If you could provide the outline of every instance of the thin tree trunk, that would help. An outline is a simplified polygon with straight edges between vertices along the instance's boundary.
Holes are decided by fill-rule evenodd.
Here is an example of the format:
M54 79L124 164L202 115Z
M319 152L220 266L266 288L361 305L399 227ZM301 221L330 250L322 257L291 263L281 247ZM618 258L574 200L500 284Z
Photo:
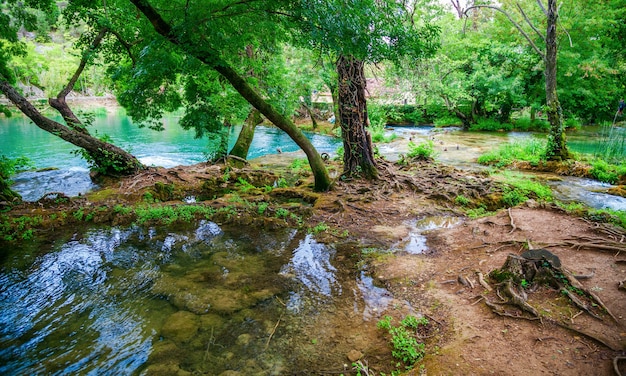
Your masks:
M76 71L68 83L58 94L56 98L49 98L48 103L59 112L65 121L68 127L82 133L89 134L88 130L67 104L66 99L67 95L73 90L75 85L85 68L89 59L91 52L98 48L107 32L107 28L103 28L94 39L87 53L83 55L80 63Z
M235 90L254 107L258 109L267 119L284 132L302 149L307 156L315 181L315 191L325 191L329 189L331 182L323 160L308 138L303 133L290 119L280 113L257 93L245 80L242 76L218 56L211 54L207 48L197 48L193 42L189 41L182 42L179 35L175 34L171 27L151 5L145 0L130 0L146 17L151 23L154 29L168 40L216 71L229 81Z
M26 99L17 92L7 81L0 79L0 91L28 117L40 128L59 137L64 140L88 152L95 162L104 161L106 164L98 164L101 173L108 175L123 175L135 173L144 166L132 155L117 146L107 143L85 133L77 131L69 127L52 120L46 117L42 114Z
M317 121L316 121L313 113L311 109L306 103L307 102L301 102L302 106L304 107L311 119L312 123L312 128L315 129L318 127Z
M262 123L263 120L260 112L256 108L252 108L247 118L242 127L235 144L231 150L229 154L243 159L247 159L248 152L254 137L255 129L257 125Z
M348 176L353 175L361 175L367 178L376 178L378 173L374 159L371 138L366 130L367 120L367 109L365 95L366 82L363 67L363 62L352 57L341 56L337 63L337 67L339 84L338 89L339 109L344 150L344 169L343 174Z
M332 104L332 110L335 117L335 123L333 127L334 128L341 126L341 121L339 112L339 108L338 89L337 85L328 85L331 92Z
M563 160L569 158L569 153L566 145L565 128L563 123L561 106L557 94L557 52L558 48L557 43L556 27L558 19L556 0L548 0L546 42L545 69L547 115L550 126L550 130L546 152L546 157L550 160Z

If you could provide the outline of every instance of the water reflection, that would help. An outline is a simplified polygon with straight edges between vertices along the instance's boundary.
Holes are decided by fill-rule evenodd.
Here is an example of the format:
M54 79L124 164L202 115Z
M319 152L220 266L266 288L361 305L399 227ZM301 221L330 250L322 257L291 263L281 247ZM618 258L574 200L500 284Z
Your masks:
M330 261L333 256L333 250L315 241L312 235L308 234L305 238L294 251L291 261L281 270L281 274L286 275L291 275L304 285L309 290L322 295L330 297L333 293L337 295L341 294L341 286L338 285L335 276L336 269L333 266Z
M313 349L303 347L310 338L338 340L338 336L359 334L362 321L376 318L392 298L385 290L375 286L365 272L355 275L339 271L335 264L336 252L334 248L318 243L312 235L301 235L295 230L260 232L248 228L224 229L211 221L202 221L196 225L171 228L92 229L59 242L47 252L12 249L0 269L0 374L166 374L182 372L218 374L231 369L244 374L280 375L296 371L303 360L313 361L311 353L343 365L346 349L330 355L325 347ZM362 307L362 318L353 308ZM355 293L343 295L346 290Z
M431 216L420 219L407 222L409 229L408 239L400 242L395 248L399 248L410 254L422 254L428 252L427 239L424 234L431 230L443 228L451 228L461 223L461 219L456 217L444 216Z

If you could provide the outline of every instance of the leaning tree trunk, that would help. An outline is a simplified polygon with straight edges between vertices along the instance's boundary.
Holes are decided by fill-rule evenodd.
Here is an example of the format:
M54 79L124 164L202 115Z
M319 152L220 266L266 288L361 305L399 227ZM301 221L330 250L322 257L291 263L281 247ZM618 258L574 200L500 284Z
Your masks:
M118 147L91 136L86 127L74 113L66 102L66 97L72 90L87 64L90 54L84 54L76 71L67 84L58 94L55 98L49 98L49 104L61 114L67 126L53 121L45 117L40 113L6 81L0 81L0 90L27 116L39 127L83 149L89 162L95 167L97 171L105 175L126 175L134 173L144 166L132 155ZM102 28L90 46L90 52L98 48L107 32L107 28Z
M341 56L337 62L338 82L338 103L344 150L343 160L344 164L343 176L361 175L367 178L376 178L378 173L374 159L370 134L366 131L367 119L367 109L365 95L366 80L364 74L364 66L363 62L352 57Z
M84 132L76 130L52 120L46 117L42 114L26 99L17 92L7 81L0 79L0 90L5 96L40 128L86 151L93 160L92 162L99 168L99 172L108 175L121 175L132 174L143 168L143 165L131 154L116 146L98 139Z
M84 125L71 109L67 103L66 100L67 95L73 90L75 85L87 64L92 51L97 50L108 30L104 28L99 32L90 46L88 53L84 54L76 71L67 84L58 94L56 98L49 98L48 103L60 113L67 125L69 127L79 132L89 134L89 133Z
M557 94L557 43L556 26L558 17L556 0L548 0L547 19L546 45L545 66L546 96L547 114L550 125L550 130L546 152L546 157L550 160L563 160L569 158L569 153L566 145L565 128L563 123L561 106Z
M242 127L235 144L228 154L242 159L247 159L248 152L254 137L255 129L257 125L262 123L263 120L260 112L256 108L252 108L249 114Z
M306 155L314 177L314 190L319 191L326 191L330 188L331 182L323 160L311 142L297 126L288 118L279 112L256 92L240 74L218 56L214 55L209 48L196 48L196 44L192 40L187 40L188 36L178 35L173 29L146 0L130 0L139 9L151 23L154 29L171 43L176 45L223 76L243 98L256 108L272 123L287 134L303 151Z

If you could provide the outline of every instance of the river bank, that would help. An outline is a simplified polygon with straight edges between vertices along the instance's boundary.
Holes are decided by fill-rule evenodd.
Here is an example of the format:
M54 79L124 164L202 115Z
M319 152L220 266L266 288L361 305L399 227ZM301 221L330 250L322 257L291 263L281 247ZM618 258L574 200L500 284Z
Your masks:
M373 283L388 290L394 302L379 308L367 324L349 330L333 321L327 321L323 336L315 325L307 327L307 334L315 337L320 346L300 343L301 350L306 352L306 374L325 374L317 371L324 364L333 364L330 371L348 374L351 370L338 364L340 358L349 363L348 356L366 361L373 372L390 372L393 362L386 337L375 328L377 319L389 314L398 321L408 314L425 315L433 324L433 332L426 339L425 372L435 374L515 374L519 373L612 374L612 359L624 351L624 292L616 288L626 277L626 269L619 256L626 248L621 241L626 235L623 230L603 223L602 219L569 214L552 203L533 200L507 211L502 201L503 188L482 171L458 170L438 163L414 162L404 166L381 161L382 178L375 182L337 180L329 193L313 193L311 175L303 168L294 169L293 158L260 158L244 169L208 164L150 169L136 176L118 181L102 182L101 188L78 198L53 195L44 200L16 207L4 216L40 218L40 223L31 227L30 237L53 238L58 229L92 224L122 226L133 224L152 226L179 221L186 222L207 218L221 225L249 226L257 229L302 228L314 233L317 240L337 250L333 263L345 273L364 271L373 278ZM476 279L476 270L485 275L502 266L507 253L521 253L527 242L548 249L561 258L563 264L582 274L595 270L594 277L582 282L599 296L616 316L617 321L588 319L574 307L545 291L530 300L560 321L570 320L576 327L568 329L553 324L495 315L482 301L487 295ZM485 206L494 211L494 215L472 220L465 216L465 205ZM170 370L185 370L183 358L169 360ZM342 166L329 161L330 173L337 177ZM437 225L418 225L434 218L449 218ZM470 203L459 203L458 196L469 198ZM472 281L472 285L460 284L461 278ZM571 312L568 320L560 316L562 312ZM198 208L183 216L186 207ZM602 247L618 251L605 252Z

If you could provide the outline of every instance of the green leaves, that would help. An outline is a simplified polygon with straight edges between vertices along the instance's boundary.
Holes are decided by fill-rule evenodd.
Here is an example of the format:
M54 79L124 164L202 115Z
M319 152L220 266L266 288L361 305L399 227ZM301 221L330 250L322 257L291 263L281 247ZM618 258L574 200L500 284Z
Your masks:
M301 22L298 29L302 43L313 45L324 51L331 51L337 55L353 56L358 59L367 62L379 62L383 60L395 60L402 56L409 56L420 58L431 55L437 49L439 29L435 26L424 22L419 28L412 20L412 12L397 1L354 0L350 1L334 0L303 0L298 3L299 9L294 9L294 13Z

